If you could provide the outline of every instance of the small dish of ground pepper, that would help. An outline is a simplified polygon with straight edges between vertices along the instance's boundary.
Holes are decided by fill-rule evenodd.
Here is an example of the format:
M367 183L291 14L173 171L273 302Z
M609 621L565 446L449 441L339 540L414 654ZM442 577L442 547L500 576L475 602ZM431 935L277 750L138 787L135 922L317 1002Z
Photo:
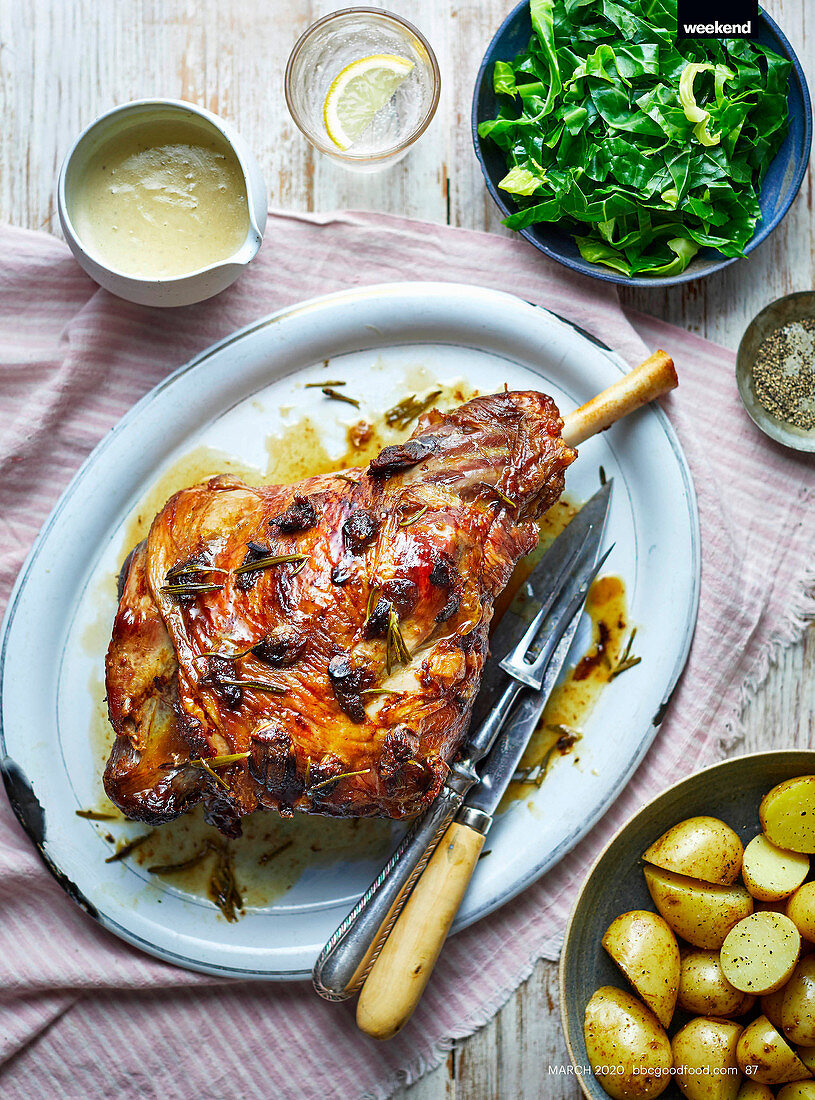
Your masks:
M758 427L774 440L797 450L815 452L815 291L805 291L786 296L765 307L748 326L738 350L736 372L740 395L746 410Z

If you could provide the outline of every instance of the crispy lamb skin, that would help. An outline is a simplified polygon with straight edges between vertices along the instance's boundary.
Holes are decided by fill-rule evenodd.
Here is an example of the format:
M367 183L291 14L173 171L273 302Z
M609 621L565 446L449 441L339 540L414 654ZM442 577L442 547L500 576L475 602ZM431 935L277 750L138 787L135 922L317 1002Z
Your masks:
M369 467L306 479L295 485L251 487L232 477L218 477L175 494L155 518L147 540L130 562L106 663L110 719L117 737L105 774L106 791L127 816L154 823L171 820L203 799L208 818L232 836L240 831L240 817L259 808L347 816L411 817L436 797L465 734L487 652L492 607L517 562L537 544L536 520L563 492L565 470L576 455L561 439L562 422L552 399L535 391L481 396L444 415L434 410L424 416L406 444L385 448ZM249 754L216 769L221 782L190 759ZM264 559L289 555L296 560L267 564Z

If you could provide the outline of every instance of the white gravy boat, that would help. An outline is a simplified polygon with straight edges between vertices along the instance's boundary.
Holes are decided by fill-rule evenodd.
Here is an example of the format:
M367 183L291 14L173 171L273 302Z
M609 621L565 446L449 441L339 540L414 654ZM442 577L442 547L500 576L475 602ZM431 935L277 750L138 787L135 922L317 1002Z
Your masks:
M57 198L60 221L68 244L81 267L101 286L122 298L143 305L168 307L188 305L209 298L231 285L254 258L261 246L267 215L267 190L258 162L246 143L229 123L195 104L167 99L151 99L131 102L117 107L101 116L81 133L65 157L59 176ZM239 163L246 189L249 226L246 238L233 255L191 272L176 276L159 278L128 274L118 271L87 250L72 221L72 201L91 157L103 143L131 127L175 118L198 124L205 130L215 131L234 153Z

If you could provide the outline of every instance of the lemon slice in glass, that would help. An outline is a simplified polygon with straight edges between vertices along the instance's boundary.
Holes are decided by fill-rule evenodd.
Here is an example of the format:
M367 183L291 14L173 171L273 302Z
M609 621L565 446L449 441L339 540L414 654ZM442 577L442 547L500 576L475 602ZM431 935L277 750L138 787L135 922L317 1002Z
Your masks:
M348 150L371 122L378 111L385 106L414 68L414 61L395 55L377 54L354 61L341 70L330 86L323 106L323 118L326 131L331 141L341 149Z

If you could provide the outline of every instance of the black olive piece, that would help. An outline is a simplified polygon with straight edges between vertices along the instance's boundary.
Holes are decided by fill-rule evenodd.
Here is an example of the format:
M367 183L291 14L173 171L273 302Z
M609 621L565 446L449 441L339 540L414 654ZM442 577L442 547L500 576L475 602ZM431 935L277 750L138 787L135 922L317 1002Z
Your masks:
M383 597L380 597L367 620L365 627L365 635L366 639L380 638L384 636L388 625L389 615L392 605L390 601Z
M310 498L302 496L296 496L293 501L285 511L275 518L269 521L271 526L276 526L281 533L295 533L304 531L312 528L316 525L317 517L314 505Z
M448 621L458 611L461 601L461 593L460 589L452 589L449 594L445 604L435 617L436 623L443 623Z
M208 659L206 675L200 680L200 684L213 687L229 709L236 710L242 706L244 692L242 688L234 684L223 683L222 680L231 680L236 678L233 663L226 658L214 656Z
M347 654L340 654L330 660L327 671L338 704L353 722L362 723L365 718L365 712L360 693L362 688L366 686L370 678L367 668L353 666Z
M247 564L267 557L271 554L270 547L250 540L247 544L247 549L242 564ZM235 584L238 589L245 592L251 589L261 575L261 570L239 573L235 579Z
M355 510L343 525L342 530L343 538L346 546L353 551L360 551L375 540L379 525L378 522L371 513L364 509L360 508Z
M381 585L381 591L393 604L400 617L404 618L413 612L418 602L419 592L418 586L412 581L406 578L395 577L385 581Z
M307 638L295 635L287 635L276 637L269 635L256 644L251 651L254 656L263 663L275 667L289 667L297 662L302 655L307 645Z
M332 583L338 586L342 586L352 579L353 575L353 571L350 562L341 561L332 568L330 576Z
M258 730L251 735L249 747L248 770L252 778L266 791L284 806L292 805L304 790L304 780L298 775L296 759L290 735L285 730L272 726L268 726Z
M430 583L436 587L449 588L459 576L458 571L452 561L446 557L440 557L434 563L429 576Z
M368 473L374 477L388 478L401 471L413 467L434 452L434 446L432 442L426 439L408 440L405 444L389 446L383 449L377 457L373 459L368 468Z

